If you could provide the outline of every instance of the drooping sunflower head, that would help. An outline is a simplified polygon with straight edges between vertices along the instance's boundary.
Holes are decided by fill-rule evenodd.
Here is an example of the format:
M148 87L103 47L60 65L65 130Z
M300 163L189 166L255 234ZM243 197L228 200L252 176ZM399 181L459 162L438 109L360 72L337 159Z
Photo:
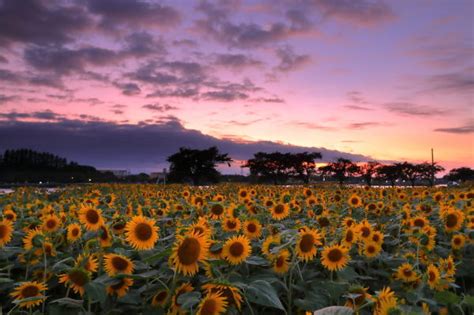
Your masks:
M171 302L171 310L170 310L172 314L180 314L184 313L184 311L181 307L181 305L178 301L178 299L180 295L188 292L192 292L194 289L192 285L188 282L181 284L177 289L176 289Z
M316 256L317 250L316 246L321 245L321 236L318 230L314 229L306 228L300 230L296 244L296 254L301 260L308 261L312 260Z
M68 287L72 288L74 292L79 294L83 296L85 292L85 285L90 282L90 274L84 268L76 267L68 271L68 273L59 276L59 283L64 283Z
M109 253L104 256L104 268L109 276L113 277L117 274L132 274L134 269L134 265L132 261L128 258L124 256L116 254Z
M279 235L270 235L263 241L261 249L263 254L269 259L273 259L275 255L273 254L272 254L271 250L272 248L281 244L281 239Z
M42 245L44 241L44 236L41 230L39 229L35 229L27 232L26 236L23 238L24 248L25 250L29 250L35 247L39 248L43 246Z
M169 294L167 290L160 290L155 294L153 295L151 303L152 306L159 307L157 306L163 307L165 306L168 299Z
M130 245L134 248L138 250L148 250L154 247L155 244L159 237L158 234L158 228L155 224L155 220L141 216L134 216L131 221L127 222L125 229L126 239Z
M222 314L226 312L228 303L226 299L221 292L216 293L208 293L201 301L198 307L197 314L200 315L217 315Z
M225 297L230 307L231 306L235 306L239 310L241 309L241 305L243 298L239 288L235 287L228 283L218 282L220 283L209 283L202 286L206 293L222 293L222 296Z
M434 289L438 286L440 279L440 274L439 270L435 265L431 264L430 264L427 269L427 273L426 271L427 277L427 282L430 287L430 288Z
M334 271L343 269L347 264L350 258L348 254L348 249L340 245L335 245L331 246L327 246L323 249L322 254L321 262L324 267L330 271Z
M129 287L133 285L133 279L129 278L122 278L116 280L116 283L109 285L106 289L108 294L111 295L115 295L119 297L122 297L126 295L129 289Z
M7 244L7 243L11 241L12 235L14 230L12 221L11 221L4 219L0 222L0 248Z
M222 255L230 264L234 265L239 264L246 260L250 256L251 252L250 240L246 236L240 235L242 236L235 236L227 240L224 245Z
M21 300L30 298L33 300L22 302L18 305L22 308L26 308L30 309L39 305L43 303L47 298L43 295L47 289L46 284L34 281L27 281L29 282L24 282L17 286L10 295L16 300Z
M194 275L199 269L199 262L207 259L209 250L210 243L206 235L193 232L183 235L179 235L174 245L170 260L178 272L182 273L185 275Z
M285 273L289 270L290 264L290 253L287 249L283 249L278 253L276 254L274 259L273 262L273 269L276 273L280 274L284 274Z

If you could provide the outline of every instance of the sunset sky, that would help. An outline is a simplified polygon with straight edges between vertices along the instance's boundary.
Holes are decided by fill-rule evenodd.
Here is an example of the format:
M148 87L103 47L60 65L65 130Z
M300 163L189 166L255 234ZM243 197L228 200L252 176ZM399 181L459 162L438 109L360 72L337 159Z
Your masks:
M474 167L474 48L474 1L423 0L387 1L363 0L172 1L83 0L73 1L34 1L0 0L0 150L24 147L51 152L101 168L127 168L133 172L158 170L166 166L166 157L181 146L204 147L214 144L237 160L248 159L255 151L321 151L325 162L343 155L358 161L370 160L423 162L430 159L430 149L434 147L436 160L447 169L462 166Z

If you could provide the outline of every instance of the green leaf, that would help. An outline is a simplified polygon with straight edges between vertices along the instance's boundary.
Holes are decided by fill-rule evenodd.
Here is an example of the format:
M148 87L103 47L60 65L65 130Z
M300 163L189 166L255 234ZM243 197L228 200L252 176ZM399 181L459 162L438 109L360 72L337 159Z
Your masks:
M164 250L152 255L145 258L143 258L143 262L153 264L157 262L160 259L167 256L171 255L172 250L173 249L169 248L165 250Z
M276 308L281 310L285 310L279 298L277 293L273 287L269 283L262 280L256 280L249 284L245 291L247 299L251 302L261 305Z
M347 307L339 306L330 306L332 307L327 307L320 310L315 311L313 315L350 315L354 314L354 312L351 308Z
M455 294L451 292L447 291L442 291L444 292L436 292L434 295L434 299L438 302L445 305L453 304L457 304L458 303L461 301L461 298Z
M51 301L50 304L55 303L56 303L62 306L67 306L75 308L81 308L83 304L84 301L82 300L78 300L70 298L64 297L66 298L62 298Z
M462 303L467 305L471 307L474 307L474 296L469 295L465 295L463 300Z
M15 280L8 278L0 278L0 283L7 283L12 282Z
M346 267L346 268L337 272L338 277L342 279L347 281L351 281L355 279L359 276L357 272L351 267Z
M18 304L26 302L30 302L34 301L43 300L47 297L45 296L33 296L35 297L31 297L19 300L13 300L13 301L14 304Z
M179 295L177 301L181 306L184 309L190 310L191 308L199 303L201 298L201 294L200 292L192 291L194 292L190 292L184 293Z
M99 282L90 282L85 285L85 292L87 293L88 297L94 301L99 302L100 302L102 306L104 304L107 297L105 286L103 283Z
M248 264L252 265L263 266L268 266L269 264L269 263L265 258L258 256L249 256L251 257L247 258L245 262Z

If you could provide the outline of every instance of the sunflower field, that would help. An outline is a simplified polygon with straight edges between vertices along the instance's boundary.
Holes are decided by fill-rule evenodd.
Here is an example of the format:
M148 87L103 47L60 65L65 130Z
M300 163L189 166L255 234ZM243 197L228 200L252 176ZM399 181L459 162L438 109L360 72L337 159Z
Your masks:
M36 188L20 188L12 193L0 195L0 314L142 314L453 314L474 314L474 189L470 187L442 188L384 188L319 186L257 186L230 184L205 187L192 187L180 185L98 185L69 186L50 192Z

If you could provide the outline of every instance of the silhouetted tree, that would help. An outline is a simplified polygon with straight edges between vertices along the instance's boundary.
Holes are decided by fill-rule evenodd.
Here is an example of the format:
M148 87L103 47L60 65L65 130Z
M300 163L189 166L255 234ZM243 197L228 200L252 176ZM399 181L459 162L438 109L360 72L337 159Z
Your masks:
M425 179L429 184L429 186L433 186L434 184L436 174L444 170L444 168L436 163L433 164L426 162L416 165L419 175L421 179Z
M291 166L291 155L288 153L274 152L272 153L258 152L254 154L254 158L248 160L246 164L242 167L249 167L251 175L261 179L270 181L274 183L274 184L283 183L287 181L289 177L289 170Z
M414 187L416 183L416 180L420 178L422 169L417 165L407 162L406 162L394 164L399 166L401 170L402 178L409 181L412 187Z
M372 183L372 179L376 176L378 168L380 168L381 164L376 161L369 161L359 167L359 173L369 187Z
M167 161L171 163L169 175L168 177L170 181L177 182L183 182L190 179L194 185L199 185L204 180L211 182L217 182L220 174L216 169L217 164L226 163L230 166L231 158L226 154L221 154L216 147L212 147L203 150L184 148L180 148L178 152L168 157Z
M474 180L474 169L472 169L468 167L463 167L459 168L451 169L447 175L446 174L445 178L451 181L458 181L462 182L472 180Z
M377 170L377 178L381 179L382 180L389 181L392 187L395 186L396 181L402 177L402 169L401 164L394 164L390 165L384 165L380 166Z
M319 168L323 175L328 175L332 176L336 178L341 186L347 178L359 172L359 167L354 163L350 159L340 158L335 162L329 163L325 166Z
M301 180L305 183L309 183L311 176L316 173L317 169L315 159L321 159L322 157L321 153L317 152L308 153L307 151L302 153L290 154L290 160L291 168L290 173Z

